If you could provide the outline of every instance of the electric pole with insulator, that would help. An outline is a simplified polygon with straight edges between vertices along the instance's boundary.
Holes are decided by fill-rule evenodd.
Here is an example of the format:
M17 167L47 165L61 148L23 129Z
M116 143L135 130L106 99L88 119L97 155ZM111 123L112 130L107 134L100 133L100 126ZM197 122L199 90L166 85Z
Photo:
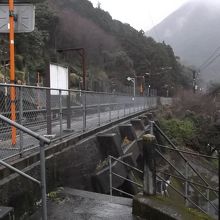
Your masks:
M197 88L196 83L196 72L197 71L193 70L193 92L195 95L196 91L196 86Z

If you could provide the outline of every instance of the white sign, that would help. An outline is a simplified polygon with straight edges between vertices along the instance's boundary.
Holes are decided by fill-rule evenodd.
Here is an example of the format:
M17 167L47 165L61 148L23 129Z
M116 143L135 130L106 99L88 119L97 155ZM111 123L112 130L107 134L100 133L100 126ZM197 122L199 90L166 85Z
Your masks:
M60 66L56 64L50 64L50 88L59 89L68 90L68 84L69 86L68 79L68 68L61 66ZM57 90L51 90L51 95L59 95L59 91ZM68 95L68 91L64 91L66 92L62 92L62 95Z
M35 6L31 4L15 4L14 7L15 33L33 32L35 25ZM0 4L0 33L9 33L9 27L10 29L9 22L9 8L8 4Z

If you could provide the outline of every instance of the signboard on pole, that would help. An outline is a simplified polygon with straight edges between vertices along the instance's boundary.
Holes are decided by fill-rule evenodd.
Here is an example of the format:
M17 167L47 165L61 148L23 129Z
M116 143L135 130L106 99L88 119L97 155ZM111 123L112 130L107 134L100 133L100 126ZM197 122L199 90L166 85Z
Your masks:
M66 67L61 66L57 64L50 64L50 88L59 89L68 90L68 84L69 86L68 77L68 68ZM59 95L59 91L57 90L51 90L51 95ZM65 91L61 93L64 95L68 95L68 91Z
M15 4L14 7L14 23L15 33L26 33L31 32L34 30L35 24L35 6L31 4ZM9 33L9 5L7 4L1 4L0 2L0 33Z

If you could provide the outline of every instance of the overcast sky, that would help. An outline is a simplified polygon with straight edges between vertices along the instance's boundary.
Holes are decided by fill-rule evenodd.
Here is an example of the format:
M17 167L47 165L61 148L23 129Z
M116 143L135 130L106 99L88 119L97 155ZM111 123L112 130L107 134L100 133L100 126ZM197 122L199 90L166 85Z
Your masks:
M146 31L161 21L170 14L177 9L186 2L189 0L90 0L96 8L99 1L102 9L109 12L113 18L119 20L124 23L129 23L133 27L138 30L142 30Z

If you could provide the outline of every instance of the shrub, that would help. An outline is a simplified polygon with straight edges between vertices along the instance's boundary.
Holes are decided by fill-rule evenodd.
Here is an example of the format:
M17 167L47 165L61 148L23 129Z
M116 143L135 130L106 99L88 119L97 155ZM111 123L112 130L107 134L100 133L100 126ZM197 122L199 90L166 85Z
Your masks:
M171 119L161 119L160 122L162 128L169 137L174 140L179 144L184 144L189 141L187 140L192 140L196 135L196 130L195 125L191 120L187 119L180 120L180 119L173 118Z

